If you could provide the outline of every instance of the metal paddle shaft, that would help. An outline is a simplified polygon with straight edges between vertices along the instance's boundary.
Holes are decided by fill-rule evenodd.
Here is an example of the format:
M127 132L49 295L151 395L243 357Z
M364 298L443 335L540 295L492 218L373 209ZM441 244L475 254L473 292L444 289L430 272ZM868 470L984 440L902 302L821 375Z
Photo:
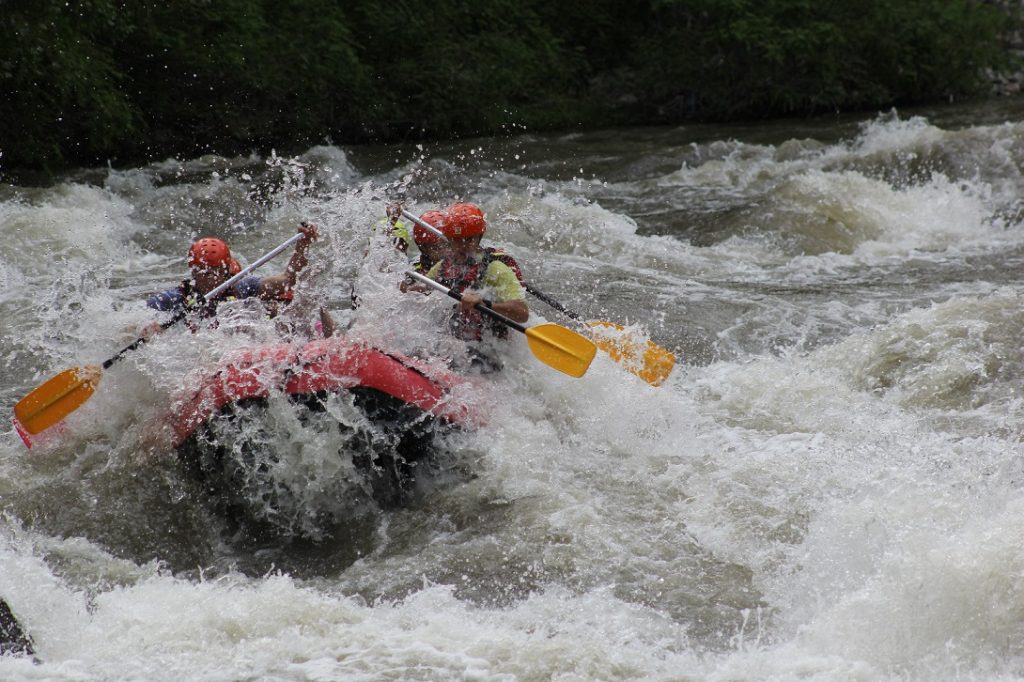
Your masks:
M401 216L413 222L432 234L447 242L448 240L446 236L439 230L435 227L411 213L406 209L402 209Z
M559 302L546 294L535 288L530 284L524 282L524 287L529 293L558 311L566 315L570 318L576 320L582 320L582 316L578 313L572 310L567 308Z
M597 348L592 342L574 331L552 323L546 323L529 328L502 315L481 302L474 307L482 313L526 335L528 344L535 357L542 362L570 376L578 378L585 374L595 356ZM425 276L410 270L406 273L410 278L444 293L457 301L462 301L462 295Z
M141 337L107 360L101 366L93 365L68 369L55 376L32 391L14 406L15 418L22 428L30 434L36 434L61 421L85 402L92 394L102 375L102 369L108 368L125 355L147 341L147 337ZM213 299L233 285L246 275L275 257L302 238L303 234L296 234L208 293L206 298ZM166 329L184 318L186 314L182 310L160 325L161 329Z

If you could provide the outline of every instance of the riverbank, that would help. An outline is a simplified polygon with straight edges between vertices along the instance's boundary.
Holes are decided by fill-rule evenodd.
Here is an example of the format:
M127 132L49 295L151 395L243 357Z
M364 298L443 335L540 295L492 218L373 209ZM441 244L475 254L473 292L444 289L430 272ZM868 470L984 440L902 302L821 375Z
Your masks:
M352 144L447 139L521 131L586 130L611 126L737 121L880 109L985 96L991 85L984 74L1008 73L1010 54L999 36L1016 31L1016 17L1005 8L963 0L922 0L911 6L877 2L857 9L828 2L795 11L791 0L768 0L750 8L715 2L682 3L607 1L598 6L557 7L534 0L444 0L381 4L368 0L344 3L267 0L124 7L113 0L95 0L86 5L14 7L0 16L0 179L14 181L31 171L53 174L75 166L110 165L121 167L163 158L307 148L318 143ZM1002 89L1019 88L1019 80L1007 81Z

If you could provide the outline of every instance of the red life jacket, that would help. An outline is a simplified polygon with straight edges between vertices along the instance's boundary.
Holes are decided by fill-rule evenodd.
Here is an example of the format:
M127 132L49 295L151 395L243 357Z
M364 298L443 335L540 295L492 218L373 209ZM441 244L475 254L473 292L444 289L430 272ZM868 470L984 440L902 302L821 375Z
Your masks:
M491 262L497 260L508 266L515 274L520 283L524 281L520 267L512 256L497 248L487 247L482 249L484 254L482 259L465 269L459 268L448 256L441 261L437 281L453 291L462 294L466 289L475 288L484 277ZM495 337L506 338L509 330L505 325L490 318L475 310L467 314L461 312L459 306L455 306L453 314L449 321L449 329L454 336L469 341L480 341L483 336L483 331L486 327Z
M516 260L509 254L500 249L492 247L487 247L483 249L489 258L488 263L492 260L498 260L508 266L515 274L520 284L524 284L524 278L520 267Z
M425 275L433 267L434 263L430 261L425 261L424 257L422 254L411 264L415 272Z
M465 289L475 287L479 280L483 278L491 262L496 260L502 262L511 269L516 276L521 285L524 279L521 269L517 261L509 254L500 249L492 247L486 247L482 249L484 255L481 260L460 273L454 263L447 256L441 263L438 280L447 287L461 294Z

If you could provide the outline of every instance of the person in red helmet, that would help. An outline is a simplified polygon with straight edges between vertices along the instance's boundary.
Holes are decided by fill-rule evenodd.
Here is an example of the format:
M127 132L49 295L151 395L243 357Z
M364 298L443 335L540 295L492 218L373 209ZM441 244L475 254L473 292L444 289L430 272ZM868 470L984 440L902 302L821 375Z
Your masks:
M306 249L318 236L317 226L303 222L298 230L303 236L297 243L291 260L283 273L262 278L253 276L243 278L213 300L206 300L205 295L242 270L239 264L233 257L227 244L220 239L209 237L201 238L191 245L188 254L188 265L190 269L190 278L183 280L179 286L150 296L147 300L148 307L162 311L177 311L183 309L201 318L209 317L215 314L218 304L226 300L257 297L274 307L273 312L280 303L290 301L298 273L307 265Z
M500 257L494 256L495 250L481 248L481 239L486 231L486 218L478 205L467 203L457 203L448 207L441 230L448 241L448 253L427 272L427 276L460 294L462 298L449 322L449 328L454 335L466 341L478 341L484 339L485 333L499 337L507 336L507 327L484 317L474 306L486 300L493 310L517 322L526 322L530 314L525 299L525 290L521 282L517 264L512 268Z
M421 274L426 274L432 268L434 264L441 261L448 252L448 246L445 238L427 230L418 224L414 224L413 239L420 252L419 256L411 264L415 271ZM446 219L444 212L439 210L428 210L419 217L424 222L443 232Z
M462 221L465 225L465 230L467 235L471 232L479 231L481 236L486 229L486 220L482 211L477 205L468 203L458 203L453 205L447 210L454 210L456 217L462 217ZM520 284L523 284L523 277L521 269L518 263L512 256L501 249L494 247L480 247L486 261L498 260L506 265L512 270ZM457 229L453 231L462 231Z

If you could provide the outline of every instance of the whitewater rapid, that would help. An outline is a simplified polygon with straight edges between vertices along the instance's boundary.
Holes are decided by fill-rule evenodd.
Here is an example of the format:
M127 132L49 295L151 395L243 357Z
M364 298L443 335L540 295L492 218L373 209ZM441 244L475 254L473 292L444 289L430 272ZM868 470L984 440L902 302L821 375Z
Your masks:
M46 187L0 186L0 351L6 408L59 370L108 358L154 319L144 297L181 279L188 242L207 233L226 238L247 263L290 236L301 219L323 229L289 315L308 320L324 305L359 338L407 352L432 345L445 303L410 299L396 290L404 260L373 227L389 199L400 198L415 213L462 198L480 202L489 218L488 240L516 254L530 283L588 317L619 322L677 352L679 363L664 386L652 388L601 353L582 379L571 379L537 362L518 336L508 345L505 371L475 397L489 412L488 426L447 440L457 471L399 509L372 509L325 540L233 542L196 496L175 457L152 436L173 394L240 344L273 340L273 324L243 316L221 330L171 330L107 371L94 397L69 418L62 434L27 450L10 427L0 442L0 592L32 637L39 660L0 657L0 678L14 680L423 680L725 680L1024 679L1024 472L1020 274L1024 261L1024 130L1011 109L912 116L893 112L861 120L714 130L700 127L508 138L373 150L316 147L298 156L169 160L134 169L89 168ZM305 440L299 473L332 453ZM571 321L533 299L531 323ZM349 311L353 283L365 304Z

